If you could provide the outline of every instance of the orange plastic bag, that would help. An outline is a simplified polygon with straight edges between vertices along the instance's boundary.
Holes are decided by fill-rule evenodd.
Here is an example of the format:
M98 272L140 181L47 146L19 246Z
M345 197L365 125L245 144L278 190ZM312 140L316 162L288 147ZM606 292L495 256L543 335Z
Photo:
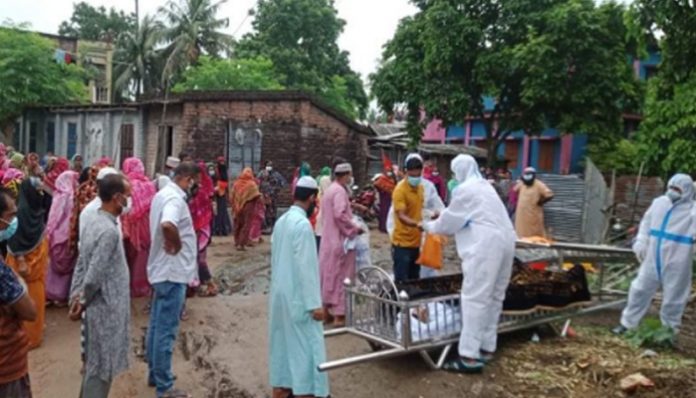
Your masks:
M420 255L416 262L417 264L438 270L442 268L442 248L446 238L440 235L426 233L425 239L420 251Z

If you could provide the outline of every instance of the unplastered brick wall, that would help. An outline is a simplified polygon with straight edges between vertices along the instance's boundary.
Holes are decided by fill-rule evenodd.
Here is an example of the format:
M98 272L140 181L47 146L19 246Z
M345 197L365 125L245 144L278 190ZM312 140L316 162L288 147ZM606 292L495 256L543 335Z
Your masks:
M624 222L630 222L631 215L633 214L633 206L635 202L635 213L634 222L638 223L647 209L648 209L654 199L664 194L665 184L661 178L657 177L642 177L640 183L640 189L636 199L635 193L637 178L636 176L622 176L616 178L616 185L614 195L614 202L617 204L616 209L616 216Z
M162 171L155 168L158 150L159 147L166 144L158 140L159 125L173 126L174 137L172 148L172 155L177 157L181 150L185 135L185 131L181 128L182 104L169 104L166 108L164 120L162 119L163 113L163 107L160 105L154 105L145 107L145 157L144 161L147 173L151 175Z
M184 102L181 120L181 148L191 152L195 158L211 160L218 156L224 156L227 150L227 131L230 125L234 131L238 128L261 131L262 137L261 161L272 160L275 167L290 183L295 169L303 160L311 164L313 174L317 174L323 166L330 166L333 159L337 156L345 158L353 164L357 181L364 182L367 163L367 137L361 133L306 100L261 101L259 100L249 101L227 100L223 101L208 100ZM281 197L281 204L290 204L290 189L285 189Z

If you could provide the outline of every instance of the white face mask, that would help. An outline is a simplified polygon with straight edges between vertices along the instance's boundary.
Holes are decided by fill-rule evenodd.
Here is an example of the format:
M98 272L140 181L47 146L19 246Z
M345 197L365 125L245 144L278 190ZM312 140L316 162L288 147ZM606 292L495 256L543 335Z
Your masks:
M354 177L351 176L349 181L348 181L346 185L350 188L352 188L355 183L355 181Z
M268 166L264 169L268 172L270 172L274 169L270 166Z
M682 198L682 194L680 192L671 189L667 191L666 196L670 199L673 204Z

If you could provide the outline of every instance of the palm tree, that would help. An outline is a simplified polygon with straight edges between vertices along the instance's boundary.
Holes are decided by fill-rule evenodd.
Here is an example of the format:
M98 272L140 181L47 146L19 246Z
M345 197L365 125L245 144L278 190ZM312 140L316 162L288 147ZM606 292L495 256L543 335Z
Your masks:
M138 25L136 31L124 32L122 38L122 47L117 48L115 55L116 62L114 87L116 92L120 93L127 92L134 93L136 98L145 92L153 91L159 87L162 66L161 51L158 47L162 42L165 29L164 25L151 16L146 16Z
M190 65L195 65L200 55L205 54L215 57L221 56L225 52L229 52L233 42L232 37L219 31L229 25L229 20L225 18L217 18L218 8L228 0L219 0L215 2L211 0L170 0L165 7L159 9L168 27L164 34L169 46L165 49L166 57L162 79L169 82L173 75L181 71Z

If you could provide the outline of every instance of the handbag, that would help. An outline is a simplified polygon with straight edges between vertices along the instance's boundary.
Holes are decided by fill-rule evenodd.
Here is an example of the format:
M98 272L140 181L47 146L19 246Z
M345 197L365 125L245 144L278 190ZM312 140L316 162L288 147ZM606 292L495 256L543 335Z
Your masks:
M446 238L441 235L426 233L424 241L421 248L419 257L416 262L417 264L438 270L442 268L442 249L445 239Z

